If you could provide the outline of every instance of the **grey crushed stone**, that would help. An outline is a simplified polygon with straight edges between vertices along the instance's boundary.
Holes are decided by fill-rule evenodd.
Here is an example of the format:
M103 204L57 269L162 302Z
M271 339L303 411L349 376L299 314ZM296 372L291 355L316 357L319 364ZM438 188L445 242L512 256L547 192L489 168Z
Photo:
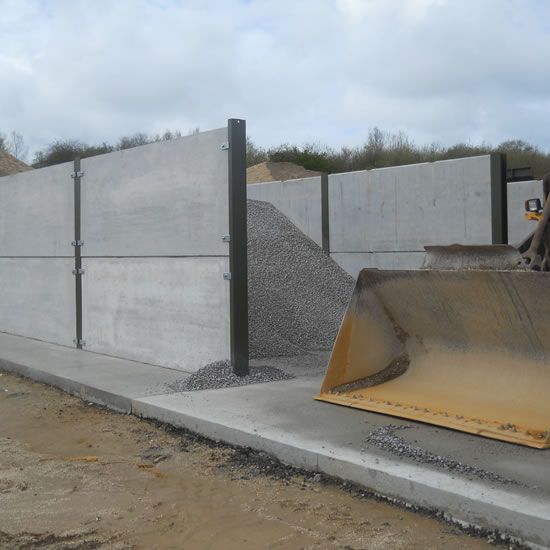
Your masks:
M396 434L397 431L411 428L408 426L397 426L392 424L374 429L366 438L366 442L402 458L407 458L419 463L432 465L449 471L490 481L512 484L518 483L495 473L448 458L428 451L417 446L406 442L403 438Z
M299 355L305 352L331 349L354 287L354 280L315 243L305 235L285 216L268 202L248 200L248 260L249 282L249 329L250 357L254 358Z
M171 384L171 390L178 392L183 392L234 387L267 382L280 381L294 378L294 376L277 368L268 366L256 367L250 367L250 374L246 376L238 376L233 373L230 360L223 360L214 362L200 369L187 378L176 381Z

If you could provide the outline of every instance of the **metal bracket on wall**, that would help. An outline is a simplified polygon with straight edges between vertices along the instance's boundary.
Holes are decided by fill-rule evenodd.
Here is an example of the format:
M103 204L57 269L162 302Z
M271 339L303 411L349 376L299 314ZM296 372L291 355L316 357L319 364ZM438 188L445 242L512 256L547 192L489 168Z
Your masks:
M226 280L230 281L232 278L232 274L229 272L224 272L223 275L223 279Z
M77 338L73 339L73 343L78 347L81 347L86 345L86 341L81 339L75 339Z
M229 243L231 242L231 238L229 234L226 234L222 236L222 241L228 243Z
M82 247L84 245L84 241L80 240L73 240L71 243L72 246L77 247Z
M221 144L221 148L222 152L224 150L229 150L230 146L228 142Z
M79 269L73 269L72 271L73 275L81 275L85 273L85 269L81 268L77 268Z
M82 171L75 171L71 173L71 178L75 179L76 178L81 178L84 176L84 172Z

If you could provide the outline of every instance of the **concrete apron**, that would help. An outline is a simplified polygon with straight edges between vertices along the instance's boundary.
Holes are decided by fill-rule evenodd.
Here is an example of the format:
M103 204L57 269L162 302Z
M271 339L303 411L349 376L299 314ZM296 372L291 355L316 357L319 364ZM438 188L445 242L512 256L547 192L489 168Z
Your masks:
M82 351L6 334L0 332L0 370L16 373L57 387L88 401L142 417L154 419L187 429L213 439L266 452L291 465L348 480L390 500L436 513L462 525L500 533L534 548L550 548L550 483L547 479L550 453L485 439L313 401L322 380L318 369L301 369L298 377L292 380L227 389L172 394L169 385L185 376L183 372ZM512 479L515 483L505 484L467 478L459 474L402 459L365 444L365 438L374 428L390 424L408 425L413 438L428 448L438 441L438 451L444 445L462 461L470 457L476 466L500 465L499 474ZM261 361L282 367L285 360Z

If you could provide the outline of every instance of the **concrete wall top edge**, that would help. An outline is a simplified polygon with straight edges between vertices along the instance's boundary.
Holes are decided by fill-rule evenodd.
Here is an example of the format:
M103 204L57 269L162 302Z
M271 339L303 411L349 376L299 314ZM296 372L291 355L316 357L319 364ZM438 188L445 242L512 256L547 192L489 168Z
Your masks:
M36 169L26 171L0 177L0 185L9 184L22 181L33 181L42 179L45 175L49 175L51 173L60 174L65 173L71 182L70 176L73 171L73 161L63 163Z
M329 179L353 174L358 174L387 171L398 169L405 169L415 167L423 167L433 165L466 161L474 159L489 159L491 155L481 155L469 157L464 157L452 159L446 159L430 162L416 163L392 166L386 167L374 168L366 170L362 170L329 174Z
M85 158L81 161L84 168L85 164L88 168L92 168L94 164L98 164L103 162L107 159L119 157L128 157L128 161L133 157L137 158L145 154L152 150L161 148L164 144L172 144L176 147L189 143L197 139L208 139L216 134L225 135L225 140L227 140L227 127L220 128L204 131L187 136L183 136L171 140L156 142L126 149ZM70 164L72 168L72 162ZM220 147L223 142L222 140Z
M305 178L299 178L284 180L277 180L273 181L259 182L248 184L249 187L269 185L272 184L286 184L299 183L317 180L321 181L321 176L312 176Z

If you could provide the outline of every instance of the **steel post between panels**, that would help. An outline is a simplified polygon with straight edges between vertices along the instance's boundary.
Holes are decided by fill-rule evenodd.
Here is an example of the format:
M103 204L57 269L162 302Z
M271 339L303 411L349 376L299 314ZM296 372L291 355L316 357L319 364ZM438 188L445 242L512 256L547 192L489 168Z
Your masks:
M508 228L507 201L506 154L494 153L490 155L491 198L491 216L492 244L508 244Z
M249 373L248 307L247 233L246 153L246 121L239 119L228 119L229 185L229 204L230 266L231 278L229 282L230 286L230 329L231 359L233 371L236 375L243 376Z
M328 255L330 255L330 237L329 214L329 204L328 181L328 173L321 173L321 206L322 240L322 250Z
M75 289L76 319L76 325L75 344L78 349L82 349L83 345L82 322L82 258L81 249L82 245L81 236L81 179L82 175L80 158L74 158L74 171L72 175L74 183L74 239L73 243L74 249L74 263Z

